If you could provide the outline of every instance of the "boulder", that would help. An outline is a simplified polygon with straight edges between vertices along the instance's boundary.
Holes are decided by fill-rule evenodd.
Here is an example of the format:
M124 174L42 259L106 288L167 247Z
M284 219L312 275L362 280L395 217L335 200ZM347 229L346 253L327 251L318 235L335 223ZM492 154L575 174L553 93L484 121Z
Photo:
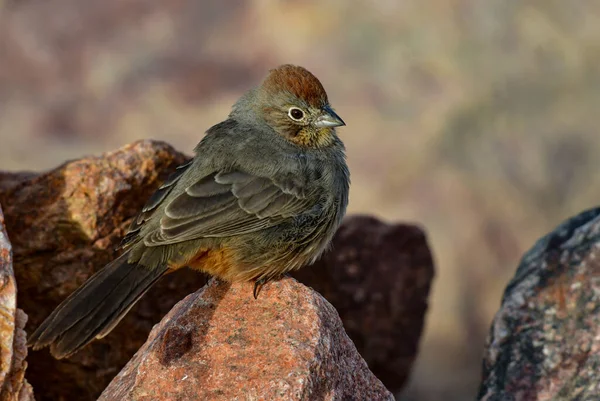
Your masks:
M7 227L13 241L15 273L20 290L19 304L31 318L27 328L31 332L63 300L97 270L117 255L115 249L133 217L149 196L175 167L189 159L165 143L150 141L139 141L111 153L67 162L55 169L44 173L0 173L0 202L5 208ZM427 305L427 298L433 274L433 263L424 232L416 226L385 223L369 216L349 216L335 236L331 250L317 263L294 273L294 277L323 294L338 310L348 334L371 369L392 392L402 389L416 355ZM171 274L159 281L106 338L96 341L67 360L57 361L45 350L30 352L27 376L37 392L50 399L94 400L146 340L151 328L180 300L206 284L206 276L184 269Z
M202 289L179 302L152 331L146 343L99 397L99 401L202 400L263 399L272 400L394 400L393 396L372 373L345 332L336 309L316 292L289 277L266 285L256 301L252 296L253 283L230 284L213 280Z
M149 141L140 141L98 157L89 157L67 162L55 169L42 173L5 173L0 175L0 203L4 209L7 229L13 245L15 274L19 290L18 304L29 316L27 331L32 332L56 306L96 271L117 255L115 250L132 218L150 195L176 166L186 161L186 157L165 143ZM177 301L204 285L206 278L190 271L172 273L167 280L161 280L128 315L110 335L93 343L68 360L56 360L45 350L29 352L27 376L41 399L94 400L144 342L150 330L171 308Z
M523 258L514 277L506 289L500 310L495 317L488 337L483 366L483 378L478 397L482 401L523 401L570 400L591 401L600 399L600 207L583 213L568 220L538 242Z
M0 401L34 401L33 391L31 386L24 377L27 366L26 360L27 355L26 338L24 327L27 321L27 315L20 309L16 307L17 290L12 265L12 251L10 242L6 232L3 213L0 206Z
M417 226L405 224L389 224L369 216L348 216L336 234L330 251L314 264L294 272L293 276L322 294L338 311L348 334L374 374L384 383L389 390L395 393L403 388L417 354L428 304L429 291L434 274L433 260L424 231Z

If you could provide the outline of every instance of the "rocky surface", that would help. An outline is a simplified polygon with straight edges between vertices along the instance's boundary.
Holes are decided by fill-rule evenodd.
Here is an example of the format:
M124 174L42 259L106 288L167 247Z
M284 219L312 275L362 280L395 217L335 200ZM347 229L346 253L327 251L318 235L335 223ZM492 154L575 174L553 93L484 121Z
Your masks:
M100 396L99 400L236 400L242 395L247 399L290 400L394 400L393 396L370 371L345 332L338 313L323 297L290 277L266 285L258 299L252 297L252 283L231 285L213 280L204 288L184 299L153 329L147 342Z
M482 401L523 401L568 400L590 401L600 399L600 207L583 213L569 220L541 239L523 258L513 279L506 289L500 310L495 317L489 336L483 367L483 378L478 399Z
M424 232L416 226L400 224L388 224L368 216L348 216L335 236L331 251L315 264L294 272L293 276L322 294L338 311L348 334L375 375L393 392L399 391L405 384L416 356L423 328L430 288L434 273L433 260Z
M185 161L186 157L161 142L141 141L104 155L72 161L46 173L0 173L0 203L5 205L7 225L13 239L17 280L21 289L20 303L30 316L29 330L33 330L67 295L116 255L114 250L133 216L149 195L175 166ZM296 273L296 277L323 294L339 311L349 335L370 366L393 392L402 387L414 358L423 323L429 286L433 271L431 257L422 231L412 226L384 224L371 217L348 217L335 239L332 250L318 263ZM159 321L178 300L201 287L206 281L205 277L190 271L179 271L160 281L106 338L95 342L68 360L58 362L44 350L30 353L28 377L43 399L65 399L94 400L144 342L153 325Z
M115 249L132 217L168 173L188 158L162 142L140 141L108 154L71 161L47 173L0 173L0 204L5 205L7 226L13 241L17 282L21 290L19 303L30 316L28 330L32 330L70 293L107 262L116 256ZM338 310L348 334L371 369L392 392L403 386L417 352L433 270L432 260L424 233L418 227L396 224L387 224L366 216L352 216L347 218L335 238L332 249L316 264L296 272L295 277L324 295ZM206 277L183 269L158 282L109 336L92 344L68 360L57 361L45 350L30 353L28 375L40 400L71 399L94 400L146 340L151 328L180 300L206 283Z
M541 234L550 231L561 219L599 201L600 185L598 116L600 85L600 1L487 0L327 1L254 0L184 1L112 0L0 0L0 169L16 170L50 168L86 153L98 154L141 138L164 138L178 149L192 149L202 130L226 116L236 98L278 63L295 62L305 65L323 81L333 106L349 125L339 131L346 145L352 172L351 210L374 213L391 220L419 221L426 227L438 264L426 331L422 343L413 400L473 400L480 379L482 346L506 285L522 255Z
M40 174L24 173L0 175L0 203L4 209L7 229L13 245L15 273L19 289L19 305L29 316L28 331L32 331L64 298L107 262L117 255L115 250L131 218L172 169L186 160L184 156L162 142L140 141L99 157L88 157L68 162L53 170ZM38 400L94 400L143 343L152 327L178 301L204 284L206 278L190 271L181 271L158 283L109 336L92 344L69 360L57 361L45 350L29 352L27 377L36 390Z
M12 251L10 242L6 232L3 213L0 206L0 401L34 401L32 388L25 378L25 373L27 366L25 359L27 355L26 338L24 328L28 316L21 310L16 307L16 300L17 292L12 263Z

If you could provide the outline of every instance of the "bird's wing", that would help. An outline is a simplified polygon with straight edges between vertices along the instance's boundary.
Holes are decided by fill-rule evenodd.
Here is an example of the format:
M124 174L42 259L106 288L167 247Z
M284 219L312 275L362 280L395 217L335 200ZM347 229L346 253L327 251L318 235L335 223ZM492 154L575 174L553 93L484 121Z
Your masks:
M193 162L193 158L186 163L178 166L174 172L170 174L163 184L153 193L147 201L142 210L133 220L129 227L128 231L120 243L120 248L126 248L137 241L139 239L138 235L144 225L150 218L159 206L164 201L174 188L176 184L192 164Z
M169 196L168 186L173 184L170 179L150 199L140 215L132 225L133 229L139 231L139 228L159 204L166 202L159 227L151 232L144 235L144 242L146 246L166 245L199 238L235 236L256 231L277 225L282 221L297 214L309 205L302 186L293 180L274 180L239 171L229 171L212 173L186 187L183 192L175 196Z

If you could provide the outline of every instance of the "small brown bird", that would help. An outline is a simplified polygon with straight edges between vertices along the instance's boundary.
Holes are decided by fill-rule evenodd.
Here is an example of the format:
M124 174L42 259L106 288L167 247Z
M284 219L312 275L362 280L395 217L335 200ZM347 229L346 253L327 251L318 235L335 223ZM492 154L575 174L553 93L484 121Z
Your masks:
M284 65L270 71L261 86L248 91L235 103L228 119L210 128L195 149L195 158L179 167L149 199L130 227L121 244L125 252L94 275L57 307L29 338L29 345L36 349L49 345L52 355L59 359L69 356L97 338L105 337L151 286L165 273L187 266L231 282L255 280L254 297L258 296L262 285L290 271L314 262L329 244L344 215L348 201L349 177L343 144L334 129L345 124L329 105L327 94L319 80L303 67Z

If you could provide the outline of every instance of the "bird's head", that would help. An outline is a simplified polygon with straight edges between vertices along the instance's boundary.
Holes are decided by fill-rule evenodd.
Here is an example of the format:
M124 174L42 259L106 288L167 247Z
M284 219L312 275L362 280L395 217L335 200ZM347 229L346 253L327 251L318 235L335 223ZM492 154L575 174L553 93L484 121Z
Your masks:
M271 70L260 86L249 93L246 99L242 98L234 108L234 114L245 114L250 113L262 120L279 134L299 146L314 147L326 147L335 141L335 127L344 126L344 122L333 110L329 104L327 95L320 81L311 73L302 67L290 65L283 65L275 69Z

